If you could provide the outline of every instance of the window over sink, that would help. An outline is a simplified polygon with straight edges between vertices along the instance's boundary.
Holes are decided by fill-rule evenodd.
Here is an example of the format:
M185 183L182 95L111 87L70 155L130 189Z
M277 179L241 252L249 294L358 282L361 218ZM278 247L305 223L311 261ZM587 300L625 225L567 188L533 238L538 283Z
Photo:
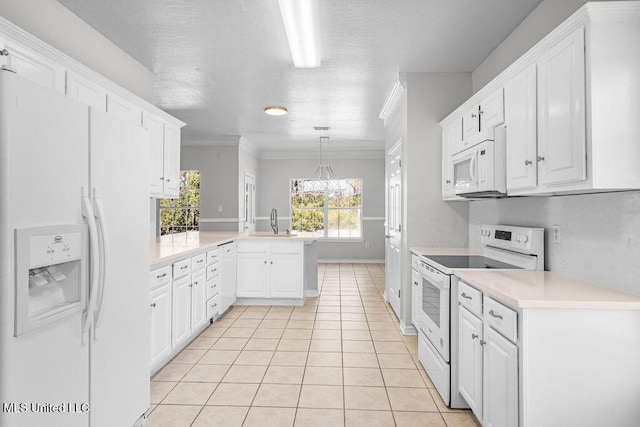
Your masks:
M298 235L330 239L339 239L362 238L362 179L356 179L312 180L306 179L290 179L290 198L291 230Z

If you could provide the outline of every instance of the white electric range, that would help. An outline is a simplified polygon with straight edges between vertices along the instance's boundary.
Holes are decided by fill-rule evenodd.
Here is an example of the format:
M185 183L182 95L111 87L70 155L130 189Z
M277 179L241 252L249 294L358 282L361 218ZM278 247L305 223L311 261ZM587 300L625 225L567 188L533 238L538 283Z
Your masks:
M419 358L445 403L452 408L467 408L468 406L458 390L457 354L458 328L458 281L453 271L459 269L513 269L544 270L544 229L496 225L482 225L480 231L483 248L482 255L413 255L412 260L413 303L412 304L413 322L418 331L419 345ZM437 253L436 249L429 253Z

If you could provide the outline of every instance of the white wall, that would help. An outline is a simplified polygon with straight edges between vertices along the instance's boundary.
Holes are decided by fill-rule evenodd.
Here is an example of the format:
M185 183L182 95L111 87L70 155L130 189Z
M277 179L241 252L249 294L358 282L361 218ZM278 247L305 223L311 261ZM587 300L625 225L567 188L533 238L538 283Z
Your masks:
M88 24L82 20L55 0L0 0L0 16L6 19L97 72L138 96L150 102L153 100L153 73L95 30Z
M237 231L239 210L238 199L238 185L239 180L238 167L238 145L232 146L182 146L181 153L181 170L199 170L201 174L201 186L200 231ZM218 211L218 206L222 206L222 212ZM216 222L207 222L211 220Z
M256 216L268 219L257 221L257 231L272 231L268 220L272 207L277 208L279 217L279 227L281 231L289 227L290 208L289 203L290 178L310 178L318 166L318 159L260 159L257 186L257 209ZM361 158L351 159L332 159L328 160L337 176L345 178L363 178L363 217L384 217L384 197L385 192L384 173L384 159L380 158L366 159ZM384 234L383 219L363 220L363 230L364 242L318 242L318 260L371 260L380 261L384 259ZM365 247L368 242L369 248Z
M538 226L546 229L546 269L559 272L614 287L640 293L640 192L622 192L618 193L549 197L514 198L503 200L469 202L470 236L470 246L479 247L478 224L491 223ZM475 91L481 88L576 10L586 2L582 0L566 0L560 1L544 0L513 32L473 73L473 87ZM552 243L549 230L554 225L560 225L560 243Z

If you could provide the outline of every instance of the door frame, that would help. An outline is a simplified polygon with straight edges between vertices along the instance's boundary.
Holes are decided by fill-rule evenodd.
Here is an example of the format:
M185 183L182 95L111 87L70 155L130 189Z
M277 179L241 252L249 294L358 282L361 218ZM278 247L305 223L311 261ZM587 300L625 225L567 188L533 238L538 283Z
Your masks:
M386 200L385 219L385 288L384 297L391 304L399 320L401 318L402 305L399 293L402 287L402 252L401 248L402 234L402 157L402 148L403 138L401 137L387 152L385 156L385 196ZM391 178L390 171L391 157L399 161L398 167L398 172L400 176L400 187L395 197L399 198L396 203L396 212L391 212L393 202L390 198L390 188ZM392 251L396 251L396 259L392 258ZM398 294L394 293L398 290Z
M245 172L244 176L243 193L243 211L242 228L241 232L255 232L256 216L256 179L255 175ZM252 184L251 205L249 209L247 206L247 196L248 192L247 188L248 180Z

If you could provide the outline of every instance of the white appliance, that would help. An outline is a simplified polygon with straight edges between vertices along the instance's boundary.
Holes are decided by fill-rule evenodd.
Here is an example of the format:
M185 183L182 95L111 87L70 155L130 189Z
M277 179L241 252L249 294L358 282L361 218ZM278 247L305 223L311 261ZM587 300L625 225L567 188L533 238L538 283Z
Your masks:
M74 426L83 427L144 425L144 412L149 408L149 294L148 287L149 249L148 137L147 132L57 93L24 80L11 72L2 70L0 77L0 426Z
M497 127L487 134L489 138L456 154L451 157L453 177L453 183L456 194L463 197L478 198L493 198L506 196L506 136L504 127Z
M468 406L458 390L457 366L458 360L457 344L458 340L458 279L453 274L455 269L482 269L486 268L544 270L544 229L495 225L482 225L480 232L484 255L461 256L456 255L412 256L413 302L413 321L418 331L419 358L445 403L452 408L467 408Z

